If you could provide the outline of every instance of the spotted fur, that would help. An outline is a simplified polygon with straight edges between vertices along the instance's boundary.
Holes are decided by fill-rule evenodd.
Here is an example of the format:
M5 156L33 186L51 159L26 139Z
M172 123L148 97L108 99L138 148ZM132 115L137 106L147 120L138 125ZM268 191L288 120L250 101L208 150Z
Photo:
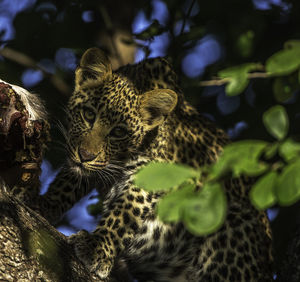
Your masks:
M112 72L110 63L103 53L94 47L85 53L76 72L76 84L74 93L69 102L69 129L66 134L69 157L67 168L62 171L42 200L44 213L47 218L54 222L80 198L96 186L104 202L103 215L94 233L83 231L69 238L80 258L93 273L102 279L108 279L113 268L120 260L124 260L133 276L142 281L271 281L270 234L265 214L254 209L247 198L250 185L245 179L231 179L225 182L224 187L228 202L228 213L223 227L212 235L196 237L189 233L182 224L164 224L155 215L155 207L162 194L147 192L133 185L133 175L143 165L151 161L167 161L186 164L197 168L215 161L224 146L228 141L224 132L198 113L195 109L186 102L178 85L176 75L166 60L159 58L146 60L138 64L126 66Z

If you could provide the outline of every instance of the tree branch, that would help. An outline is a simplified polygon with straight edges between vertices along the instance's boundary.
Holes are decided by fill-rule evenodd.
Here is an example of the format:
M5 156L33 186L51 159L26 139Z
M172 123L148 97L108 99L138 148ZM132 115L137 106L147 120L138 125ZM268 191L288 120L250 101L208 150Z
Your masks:
M210 86L220 86L228 83L229 81L230 83L230 78L222 78L224 79L219 79L204 81L199 82L199 84L198 85L203 87ZM262 72L258 72L256 73L249 73L248 75L248 79L261 78L267 78L271 76L267 73Z
M42 67L37 64L38 63L28 56L22 53L7 47L4 48L0 49L0 55L21 65L30 68L36 69L41 71L45 77L49 79L56 89L57 89L63 94L68 97L70 96L71 90L70 88L61 78L54 74L52 74L48 72Z
M183 21L180 32L179 34L181 35L183 34L186 23L187 17L188 19L192 11L192 9L196 1L197 0L192 0L192 2L188 10L186 15L184 16Z
M106 8L102 5L100 5L99 8L99 10L102 16L107 32L108 35L110 40L111 46L113 50L114 54L118 61L120 66L123 66L124 64L123 60L120 54L114 38L115 30L114 32L113 24L110 17L108 12Z

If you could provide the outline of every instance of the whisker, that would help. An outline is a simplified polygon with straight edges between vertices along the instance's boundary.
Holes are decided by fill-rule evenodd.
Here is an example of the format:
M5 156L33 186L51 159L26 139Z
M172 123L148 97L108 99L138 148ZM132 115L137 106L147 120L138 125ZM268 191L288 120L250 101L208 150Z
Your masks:
M98 171L97 174L98 177L99 175L100 181L97 177L97 181L100 186L100 187L104 187L104 189L107 189L108 186L104 179L103 174Z
M106 170L101 171L108 176L107 177L107 178L109 182L110 186L112 186L115 181L116 181L112 174L108 173L110 172Z

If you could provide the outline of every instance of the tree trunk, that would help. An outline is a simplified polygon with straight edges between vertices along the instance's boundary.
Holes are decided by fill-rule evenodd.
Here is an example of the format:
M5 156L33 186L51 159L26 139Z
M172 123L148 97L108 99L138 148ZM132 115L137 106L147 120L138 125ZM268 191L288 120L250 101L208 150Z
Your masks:
M38 97L19 87L8 84L0 80L0 281L49 281L53 282L80 281L99 281L90 275L86 268L76 256L74 251L67 241L67 237L60 233L43 218L29 207L39 193L40 184L39 177L43 151L49 138L49 126L46 120L46 114L41 102ZM126 275L119 270L110 281L128 281Z

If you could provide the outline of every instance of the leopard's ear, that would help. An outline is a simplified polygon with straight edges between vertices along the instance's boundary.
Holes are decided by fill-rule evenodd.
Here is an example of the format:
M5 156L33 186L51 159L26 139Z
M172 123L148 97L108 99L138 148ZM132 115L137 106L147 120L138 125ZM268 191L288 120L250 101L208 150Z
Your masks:
M111 64L108 58L103 51L97 48L89 48L83 55L80 61L80 63L75 73L75 91L88 84L92 84L96 85L105 79L110 77L112 74L112 69Z
M173 91L169 89L156 89L147 92L141 95L140 113L144 122L144 126L149 130L163 123L165 117L173 111L177 103L177 94Z

